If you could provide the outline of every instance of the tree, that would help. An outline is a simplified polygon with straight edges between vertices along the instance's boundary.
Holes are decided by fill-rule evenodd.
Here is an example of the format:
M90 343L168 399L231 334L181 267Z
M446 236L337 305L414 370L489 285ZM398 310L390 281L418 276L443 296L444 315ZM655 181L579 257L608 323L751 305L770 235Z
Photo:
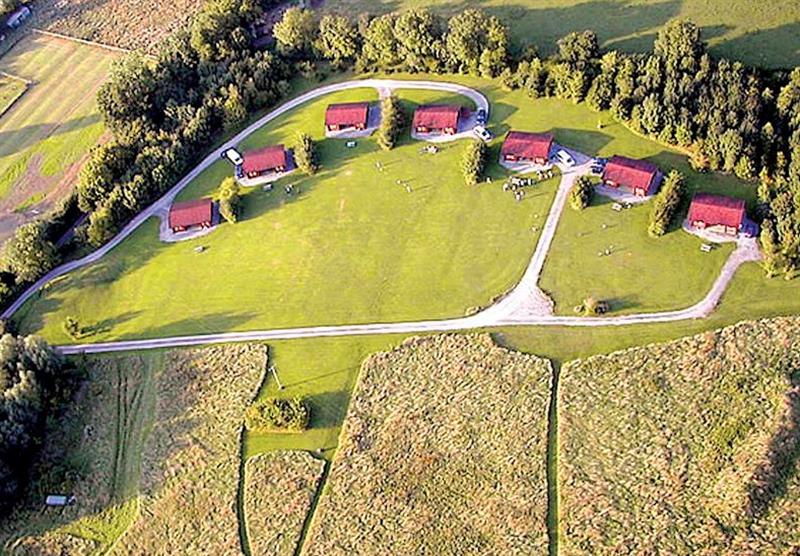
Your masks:
M664 180L660 190L654 199L648 227L648 232L651 236L658 237L664 235L675 220L679 209L685 199L686 194L685 179L683 175L676 170L671 170Z
M405 115L403 111L402 106L396 96L392 94L384 98L381 102L381 121L376 136L376 141L382 150L391 150L395 146L397 139L405 124Z
M320 20L318 37L315 42L315 47L323 57L337 64L341 64L342 62L355 59L358 53L359 45L359 33L347 17L331 15L326 15Z
M219 205L220 214L224 219L230 223L237 223L240 209L240 196L241 188L237 181L232 177L227 177L221 182L216 195Z
M317 149L315 143L309 135L305 133L299 133L295 142L293 154L296 165L301 171L309 175L314 175L319 169Z
M570 206L577 211L582 211L590 205L594 194L594 185L588 176L581 176L576 181L572 189L570 190L569 199Z
M486 159L486 144L482 141L478 140L474 140L467 143L462 159L461 164L462 173L466 185L473 186L477 184L484 170Z
M475 9L468 9L450 18L448 25L448 29L445 39L445 49L448 67L451 71L476 75L480 74L490 78L500 74L507 66L508 30L496 17L487 17L483 11Z
M299 432L305 430L310 422L311 412L309 404L303 399L298 397L290 399L274 398L269 398L256 402L245 411L245 423L248 430L257 431L270 431L279 430L294 432Z
M563 62L567 63L571 69L580 70L585 70L599 56L599 49L598 40L596 34L590 30L579 32L573 32L568 34L557 42L558 48L558 59Z
M33 282L52 268L57 264L58 259L55 247L45 236L43 225L39 222L32 222L19 227L14 236L8 243L5 250L5 265L15 276L18 284Z
M395 15L387 14L370 20L362 32L364 42L361 56L356 67L363 70L369 68L387 70L392 69L400 64L399 51L394 29L395 25Z
M300 56L310 53L315 40L318 29L314 20L314 15L311 10L292 6L285 11L281 20L276 23L273 28L273 34L276 40L279 51L290 56Z
M413 72L438 72L441 66L442 52L442 22L440 17L424 9L413 9L401 13L395 20L394 32L397 42L398 56L406 70Z
M223 111L223 119L225 127L229 130L234 129L242 123L247 117L248 112L241 94L238 88L231 83L226 90L227 95L222 105Z

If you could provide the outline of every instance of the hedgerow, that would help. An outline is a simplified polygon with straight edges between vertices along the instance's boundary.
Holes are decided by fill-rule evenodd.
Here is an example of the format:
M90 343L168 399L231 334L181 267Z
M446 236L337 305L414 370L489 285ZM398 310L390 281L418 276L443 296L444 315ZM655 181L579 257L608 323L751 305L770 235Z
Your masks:
M648 229L648 233L655 237L664 235L676 219L678 211L685 199L686 191L684 176L676 170L672 170L665 178L660 190L654 199Z
M718 554L787 554L800 545L800 434L796 423L800 409L800 318L785 318L741 324L669 343L638 348L570 363L562 367L558 403L561 552L568 555L625 553Z
M473 186L477 184L484 170L486 159L487 146L482 140L474 140L467 143L461 162L461 168L465 183L467 185Z
M500 348L486 335L444 335L406 340L397 350L374 354L365 361L344 425L334 463L304 546L304 554L385 554L388 546L394 554L542 554L547 552L545 454L551 364L545 360Z

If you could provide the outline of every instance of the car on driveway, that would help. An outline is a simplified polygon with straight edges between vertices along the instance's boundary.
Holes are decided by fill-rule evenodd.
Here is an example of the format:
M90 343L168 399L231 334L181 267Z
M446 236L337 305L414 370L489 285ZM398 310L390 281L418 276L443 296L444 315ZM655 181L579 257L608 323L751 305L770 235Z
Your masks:
M483 126L477 126L473 128L473 134L478 138L485 142L489 142L493 137L492 133L487 129Z
M487 122L487 114L485 109L479 109L476 113L476 123L480 125L485 125Z
M565 166L569 167L574 166L575 162L571 155L565 150L561 149L556 152L555 156L555 160Z

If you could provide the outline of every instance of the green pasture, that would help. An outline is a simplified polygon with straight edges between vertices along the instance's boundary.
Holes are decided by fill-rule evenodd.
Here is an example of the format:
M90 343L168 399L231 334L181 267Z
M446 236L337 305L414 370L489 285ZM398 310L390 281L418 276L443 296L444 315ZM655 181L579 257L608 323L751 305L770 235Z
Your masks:
M0 59L0 71L31 82L27 92L0 119L0 201L14 192L19 204L24 203L27 197L49 191L58 185L58 181L71 166L82 158L103 133L103 126L98 113L95 99L96 91L104 80L111 62L116 55L105 50L69 41L31 34L22 40ZM3 108L8 88L0 83L0 113Z
M22 80L1 75L0 76L0 117L23 95L27 88L26 83Z
M668 21L675 18L687 18L700 26L713 54L768 67L790 67L800 64L800 4L794 0L747 0L733 2L721 0L478 0L467 2L460 0L337 0L324 3L324 10L349 15L365 13L376 14L411 8L430 8L446 16L450 16L471 7L479 7L503 20L509 27L514 41L519 44L534 44L545 54L552 52L558 39L571 31L595 30L603 47L638 52L649 50L660 28Z

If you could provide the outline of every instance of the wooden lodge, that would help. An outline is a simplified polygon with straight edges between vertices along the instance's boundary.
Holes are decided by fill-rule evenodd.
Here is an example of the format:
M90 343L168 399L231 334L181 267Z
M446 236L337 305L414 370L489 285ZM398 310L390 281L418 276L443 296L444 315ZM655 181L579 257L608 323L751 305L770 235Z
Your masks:
M195 227L207 228L211 227L213 219L213 201L209 198L205 198L190 201L173 203L169 210L168 223L173 232L182 232Z
M548 162L551 149L554 142L554 137L552 134L540 133L533 133L517 131L509 131L501 147L501 156L504 161L511 162L531 162L542 165Z
M347 129L365 130L368 124L369 103L365 102L333 104L327 107L325 117L325 127L327 131L339 131Z
M661 178L661 173L657 166L650 162L644 160L632 159L620 156L614 156L607 163L602 175L604 185L614 188L622 187L630 190L637 196L645 196L654 194L658 188Z
M287 170L288 164L288 155L284 145L276 145L245 152L243 156L242 172L245 177L250 178L256 178L263 175L271 173L281 173Z
M417 108L414 113L412 127L416 133L424 134L441 133L449 135L453 135L457 133L459 120L462 113L462 107L453 105L424 105Z
M698 229L712 229L728 235L737 235L745 223L746 217L745 200L703 193L696 193L693 198L689 210L688 221L691 226Z

